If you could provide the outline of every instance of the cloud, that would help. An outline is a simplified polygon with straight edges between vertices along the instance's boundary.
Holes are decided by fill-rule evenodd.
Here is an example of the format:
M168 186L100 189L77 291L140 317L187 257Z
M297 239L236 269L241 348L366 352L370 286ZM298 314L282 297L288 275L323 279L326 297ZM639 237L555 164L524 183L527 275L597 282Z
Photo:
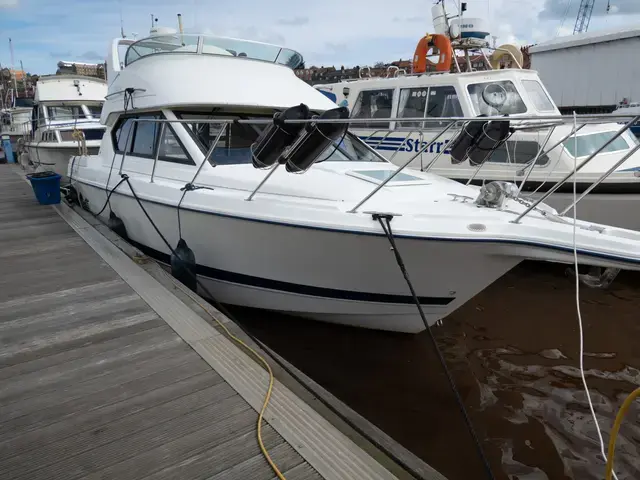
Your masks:
M82 60L93 61L101 62L105 60L105 54L100 54L94 51L87 51L77 57L78 58Z
M18 0L0 0L0 9L2 8L17 7L18 5Z
M402 17L393 17L392 21L398 23L396 22L418 23L424 23L425 25L429 25L429 20L424 16L416 16L406 17L400 18Z
M298 16L288 19L278 19L276 23L279 25L286 26L300 26L305 25L309 23L309 18L305 16Z

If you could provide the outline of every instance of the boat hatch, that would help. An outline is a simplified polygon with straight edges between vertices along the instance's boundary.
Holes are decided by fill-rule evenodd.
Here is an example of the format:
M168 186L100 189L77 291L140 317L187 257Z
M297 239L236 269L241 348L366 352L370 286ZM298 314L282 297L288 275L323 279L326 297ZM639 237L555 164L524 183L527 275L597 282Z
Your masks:
M349 175L375 184L379 184L386 180L395 173L395 170L383 169L385 170L354 170L346 173ZM430 183L423 178L406 173L400 172L386 184L392 184L401 186L403 185L428 184Z

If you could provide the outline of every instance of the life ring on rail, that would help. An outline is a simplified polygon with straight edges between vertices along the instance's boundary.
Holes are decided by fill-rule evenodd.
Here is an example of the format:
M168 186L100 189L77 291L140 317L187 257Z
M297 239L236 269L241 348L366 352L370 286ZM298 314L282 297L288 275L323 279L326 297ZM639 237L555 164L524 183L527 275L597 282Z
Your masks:
M446 35L440 34L436 34L430 35L428 34L421 38L416 47L412 65L413 73L425 73L427 70L427 65L435 65L436 71L441 72L449 72L451 68L453 54L453 50L449 39ZM432 62L426 57L430 48L438 49L439 59L437 63Z

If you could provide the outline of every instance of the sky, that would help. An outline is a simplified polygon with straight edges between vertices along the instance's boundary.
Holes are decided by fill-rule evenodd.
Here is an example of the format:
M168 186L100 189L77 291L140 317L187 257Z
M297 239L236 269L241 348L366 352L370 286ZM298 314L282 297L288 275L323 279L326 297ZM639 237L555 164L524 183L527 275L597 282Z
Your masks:
M103 62L112 39L120 35L121 17L125 33L129 37L136 33L138 39L147 36L151 23L151 13L159 20L158 25L177 27L176 13L182 13L185 32L197 32L250 39L274 43L289 47L302 53L308 66L340 66L371 65L379 61L388 62L411 57L419 38L433 29L431 15L432 0L93 0L0 0L0 62L4 67L11 64L8 38L12 38L17 68L21 59L27 72L40 74L55 73L57 61ZM489 23L491 34L498 37L498 43L532 44L572 33L580 0L467 0L468 10L464 16L485 18ZM640 25L640 0L610 0L611 10L606 14L607 0L596 0L589 31ZM448 12L456 11L456 0L447 0Z

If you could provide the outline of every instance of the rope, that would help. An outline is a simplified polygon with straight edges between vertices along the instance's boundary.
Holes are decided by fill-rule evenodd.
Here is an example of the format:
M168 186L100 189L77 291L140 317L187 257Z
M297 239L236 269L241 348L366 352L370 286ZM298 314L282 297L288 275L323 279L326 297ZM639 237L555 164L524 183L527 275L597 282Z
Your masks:
M83 131L78 129L75 126L72 133L72 137L76 140L78 144L78 154L81 156L88 156L88 150L86 144L86 139Z
M176 284L181 291L187 295L216 321L230 338L252 354L266 369L269 375L269 383L263 404L258 416L257 425L257 437L260 450L279 480L287 480L284 476L270 456L264 444L262 437L262 425L265 412L271 398L274 381L274 374L269 364L261 355L239 338L230 332L227 327L211 314L205 306L201 302L180 286ZM134 197L142 211L156 232L173 255L177 257L175 250L170 244L161 232L145 208L137 194L130 183L129 178L126 174L122 174L120 182L110 191L103 207L96 217L105 209L109 201L111 194L117 189L119 185L126 181ZM199 278L194 274L196 282L205 292L209 298L214 298L205 285L201 282ZM199 188L187 183L183 189L183 198L187 191ZM220 306L219 310L225 314L225 307Z
M484 452L463 402L454 380L448 368L435 338L427 321L423 310L407 271L404 262L396 245L390 222L394 215L388 214L373 214L372 217L379 222L390 244L397 263L404 277L429 336L430 340L448 380L450 387L453 392L467 428L474 442L475 446L483 464L489 479L495 480L488 460Z
M624 401L616 417L610 436L608 448L608 456L606 465L605 476L605 480L612 480L612 476L616 476L613 472L613 466L615 451L615 447L617 438L622 421L627 411L630 407L634 400L640 398L640 388L636 388Z

